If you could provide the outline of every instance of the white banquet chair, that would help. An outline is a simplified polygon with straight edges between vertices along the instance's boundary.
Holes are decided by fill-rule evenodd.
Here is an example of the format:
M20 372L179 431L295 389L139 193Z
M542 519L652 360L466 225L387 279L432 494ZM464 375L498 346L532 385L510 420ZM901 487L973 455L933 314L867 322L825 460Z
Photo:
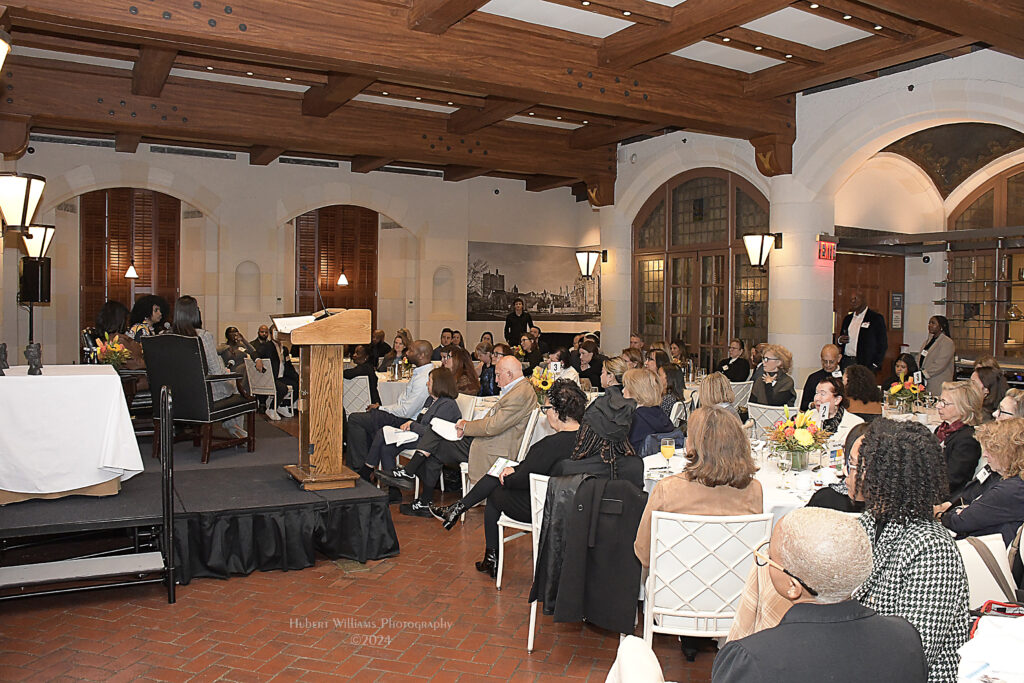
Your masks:
M753 433L752 438L762 438L766 430L771 428L774 424L780 420L785 419L785 414L788 409L789 416L793 416L796 409L794 406L772 406L749 401L747 405L749 419L753 424Z
M978 608L990 600L1015 602L1016 598L1008 553L1001 534L991 534L979 537L969 537L956 541L956 545L961 555L967 575L969 592L969 607Z
M744 382L730 382L734 395L734 401L732 405L737 411L747 406L751 392L753 381L746 381Z
M359 376L351 379L343 379L343 389L342 397L344 410L349 415L365 411L367 407L371 402L368 377L364 376Z
M531 527L533 558L532 556L533 570L535 576L538 556L540 538L544 515L544 509L548 485L550 477L545 475L531 474L530 479ZM530 605L530 613L527 648L530 654L533 650L535 637L538 601L534 600Z

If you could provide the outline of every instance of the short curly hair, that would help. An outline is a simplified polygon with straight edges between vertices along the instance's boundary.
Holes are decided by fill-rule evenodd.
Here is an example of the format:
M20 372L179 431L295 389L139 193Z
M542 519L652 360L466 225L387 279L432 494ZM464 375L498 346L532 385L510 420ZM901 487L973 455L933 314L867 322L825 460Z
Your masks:
M789 372L792 366L793 358L792 354L786 347L776 344L767 344L762 353L762 357L771 352L780 362L780 370L785 373Z
M548 391L548 400L560 420L564 422L571 420L580 423L587 405L587 397L576 383L568 379L557 379Z
M1024 479L1024 419L1016 417L1001 421L992 422L978 426L975 431L975 435L983 450L987 454L995 454L1003 464L1004 477L1019 477Z
M900 422L890 419L880 418L873 421L868 429L861 447L856 475L856 489L865 499L867 510L880 525L890 522L905 523L915 520L927 520L932 518L933 506L945 499L949 493L947 470L943 449L936 437L923 425L916 421Z
M844 372L845 391L847 397L865 403L882 402L882 394L877 385L875 375L866 366L855 364L847 367Z

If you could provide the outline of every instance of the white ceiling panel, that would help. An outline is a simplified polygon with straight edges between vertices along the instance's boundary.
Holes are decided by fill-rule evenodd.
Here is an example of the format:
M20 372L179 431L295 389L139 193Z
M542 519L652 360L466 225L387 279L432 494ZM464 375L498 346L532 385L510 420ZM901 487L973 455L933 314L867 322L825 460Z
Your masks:
M674 7L682 4L686 0L648 0L651 2L665 6Z
M405 100L396 98L382 97L374 95L358 94L351 99L358 101L410 109L415 109L450 114L458 109L455 107L450 107L426 102Z
M491 0L479 11L508 18L559 29L593 37L602 38L633 25L630 21L622 20L587 11L538 0Z
M870 36L867 32L792 7L788 7L743 25L745 28L806 45L819 49L826 50Z
M672 53L686 58L749 73L773 66L782 63L781 61L768 57L735 49L716 43L702 41Z
M528 115L516 115L506 120L512 122L543 126L570 130L574 130L581 127L580 125L572 122L545 119L538 117L532 117Z

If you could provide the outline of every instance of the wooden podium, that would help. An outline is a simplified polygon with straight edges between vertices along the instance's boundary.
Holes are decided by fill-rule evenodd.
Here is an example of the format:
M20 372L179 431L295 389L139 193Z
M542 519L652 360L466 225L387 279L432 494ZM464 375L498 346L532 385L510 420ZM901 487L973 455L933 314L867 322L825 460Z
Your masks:
M359 476L344 464L343 449L343 344L369 343L371 339L371 311L364 309L328 309L330 315L292 330L289 336L291 343L301 348L299 398L298 402L299 426L299 464L284 466L304 490L316 490L354 487Z

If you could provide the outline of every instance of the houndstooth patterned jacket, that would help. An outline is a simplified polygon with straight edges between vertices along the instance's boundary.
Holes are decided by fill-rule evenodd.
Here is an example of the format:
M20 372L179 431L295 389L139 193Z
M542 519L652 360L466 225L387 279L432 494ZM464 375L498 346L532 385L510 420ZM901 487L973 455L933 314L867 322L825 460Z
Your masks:
M920 635L929 669L928 682L954 683L957 679L958 658L957 649L967 641L969 626L968 591L966 573L959 553L949 532L937 522L920 520L905 524L889 523L877 539L875 520L869 512L859 517L872 543L874 555L873 572L852 597L883 615L904 617L915 627Z

